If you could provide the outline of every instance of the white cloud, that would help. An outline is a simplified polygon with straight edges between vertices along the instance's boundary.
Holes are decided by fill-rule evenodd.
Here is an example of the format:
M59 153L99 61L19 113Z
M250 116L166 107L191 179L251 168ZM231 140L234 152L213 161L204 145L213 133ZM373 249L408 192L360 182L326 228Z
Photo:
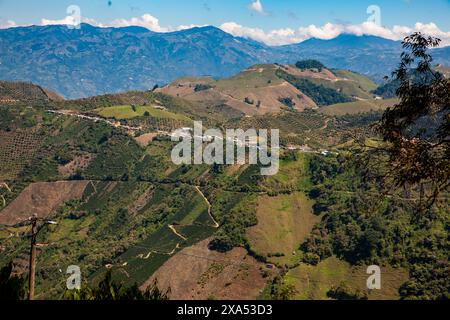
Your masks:
M261 2L261 0L254 0L248 7L249 9L262 15L267 15L267 13L265 11Z
M72 16L66 16L65 18L57 20L45 19L41 19L40 25L46 26L49 25L77 25L82 22L83 23L87 23L92 25L101 26L96 20L83 17L79 19L76 18Z
M119 27L138 26L143 27L155 32L162 32L160 33L170 32L188 29L195 27L199 27L199 25L192 24L190 25L182 25L174 27L168 26L169 27L164 27L160 25L159 19L147 13L139 17L133 17L129 19L116 19L109 23L102 23L95 20L84 17L81 17L78 22L87 23L95 26L102 27ZM58 20L41 19L41 25L74 25L78 24L74 17L70 16L66 16L65 18Z
M9 28L16 27L18 26L15 21L9 20L4 21L0 20L0 29L5 29Z
M158 19L150 14L144 14L143 16L139 17L134 17L128 20L124 19L118 19L113 21L108 25L111 26L116 27L139 26L144 27L152 31L157 32L168 32L169 28L160 26L159 19Z
M395 26L390 29L378 25L373 22L365 22L361 24L353 25L336 24L328 23L322 26L311 25L295 29L289 28L272 30L267 32L258 28L251 28L240 25L234 22L228 22L219 26L222 30L236 36L248 38L265 43L269 45L281 45L298 43L311 38L326 39L332 39L342 34L367 35L377 36L393 40L401 40L406 36L413 32L418 31L428 35L440 38L442 41L441 45L444 46L450 45L450 32L443 31L434 23L416 23L414 27L399 26Z
M395 25L391 28L380 26L372 22L367 22L352 25L348 24L339 24L327 23L321 26L312 25L296 28L285 28L266 31L260 28L247 27L234 22L226 22L219 27L224 31L233 35L241 37L248 38L271 45L283 45L297 43L304 41L311 38L326 39L331 39L343 34L366 35L372 35L394 40L401 40L412 32L419 31L428 35L440 38L442 41L441 46L450 46L450 32L443 31L434 23L424 23L418 22L412 27ZM159 19L148 13L139 17L135 17L128 19L117 19L108 23L103 23L82 16L77 22L72 16L68 16L62 19L57 20L45 19L41 19L41 25L73 25L79 22L87 23L99 27L116 27L139 26L144 27L155 32L170 32L182 30L201 26L196 24L175 26L161 26ZM8 21L0 20L0 29L21 26L13 21L9 20ZM256 11L265 12L260 0L252 3Z

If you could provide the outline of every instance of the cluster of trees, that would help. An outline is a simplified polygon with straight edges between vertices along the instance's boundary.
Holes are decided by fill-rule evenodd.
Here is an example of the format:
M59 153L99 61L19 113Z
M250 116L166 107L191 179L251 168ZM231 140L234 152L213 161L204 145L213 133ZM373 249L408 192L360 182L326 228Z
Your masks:
M226 201L229 203L224 203L224 208L218 209L221 211L215 211L215 216L220 218L220 223L221 227L215 235L209 246L213 250L221 252L226 252L231 250L235 247L240 247L238 246L246 247L248 243L246 236L247 227L248 228L257 224L256 209L256 203L252 197L244 197L239 199L237 203L233 204L234 200L233 199Z
M344 283L336 287L332 287L327 293L327 297L331 299L338 300L368 300L368 298L366 294L358 290L353 290L350 288Z
M316 60L308 59L310 60L305 60L299 61L296 63L296 67L299 69L303 70L312 69L316 69L320 72L325 68L327 68L322 63Z
M293 109L295 105L295 103L291 97L282 97L278 99L281 103L289 108Z
M371 176L366 176L357 163L351 158L339 158L314 156L309 163L314 185L309 195L316 200L314 209L317 214L324 214L321 223L315 227L311 234L301 247L304 254L303 262L315 265L322 260L335 255L353 264L371 264L401 266L410 269L410 281L404 284L399 292L404 299L440 299L448 297L450 282L449 278L450 264L447 259L449 248L447 240L449 217L445 206L434 206L424 214L417 214L418 201L413 200L420 195L412 189L409 193L396 193L384 196L386 190L383 181L372 180Z
M391 81L389 81L386 83L380 86L371 93L373 93L378 96L382 97L385 99L395 98L396 97L396 93L399 87L399 82L395 80Z
M298 293L298 292L294 285L286 282L281 276L277 276L273 281L269 287L269 296L271 300L285 301L289 300L293 300Z
M430 48L439 46L440 40L432 37L426 37L420 33L415 33L405 39L403 43L405 49L399 67L394 73L394 80L400 83L396 93L401 101L392 108L387 109L377 127L377 131L382 137L385 143L382 147L376 149L375 153L382 157L387 156L390 169L389 174L396 186L401 187L409 185L415 185L420 186L422 193L428 192L430 200L423 210L427 210L434 202L439 194L449 189L450 185L450 138L450 79L445 78L441 73L435 71L432 64L433 59L428 51Z
M350 102L354 100L346 95L341 93L334 89L326 87L322 85L318 85L308 79L292 75L284 71L285 70L278 69L276 73L278 77L283 79L291 84L303 93L312 99L317 105L322 106L326 106L341 103Z
M196 92L205 91L210 89L213 88L211 85L205 84L196 84L194 88L195 93Z

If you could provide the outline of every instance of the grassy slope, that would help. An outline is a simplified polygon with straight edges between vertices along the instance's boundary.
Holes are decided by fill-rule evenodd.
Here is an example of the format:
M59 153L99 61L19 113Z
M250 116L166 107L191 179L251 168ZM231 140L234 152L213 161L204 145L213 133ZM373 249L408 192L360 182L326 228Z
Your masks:
M235 76L230 78L217 81L215 85L218 89L224 92L232 92L234 95L239 96L247 92L253 88L258 88L270 86L274 86L283 83L283 81L275 75L276 66L272 65L256 65L251 68L247 70L242 72Z
M358 86L363 90L367 92L369 92L376 89L378 85L373 82L373 81L366 77L357 73L351 72L353 71L343 70L335 70L334 72L338 77L348 79L357 82Z
M364 99L369 99L373 97L373 94L364 90L361 85L357 81L351 80L346 80L330 81L322 79L312 78L309 80L318 85L322 85L325 87L333 89L347 96L352 97L356 97Z
M349 114L355 114L383 110L394 105L397 101L397 99L388 99L384 100L370 100L358 101L347 103L342 103L324 107L320 109L320 112L330 116L339 116Z
M299 192L288 195L283 195L275 197L270 197L264 196L259 198L257 211L258 225L249 229L248 234L250 244L253 250L259 254L265 256L271 256L268 260L274 263L283 264L295 263L298 258L294 254L297 250L299 246L309 234L314 224L318 222L319 218L312 213L312 201L307 199L305 195ZM276 257L272 255L284 254L282 257Z
M353 267L349 264L335 257L331 257L323 261L316 266L305 265L303 264L289 271L285 277L286 282L294 285L298 293L295 298L302 300L308 299L321 300L328 299L326 293L334 286L338 286L344 283L352 289L367 293L370 300L399 299L398 289L408 278L408 272L402 269L387 268L381 267L381 290L375 290L368 292L366 282L368 277L365 266Z
M297 152L295 160L289 159L284 159L280 161L280 169L277 175L268 177L261 182L264 189L270 192L278 192L298 190L297 192L275 196L276 197L264 196L259 196L258 201L257 212L258 224L248 230L248 236L250 245L253 250L260 255L269 257L269 261L279 264L290 264L298 261L298 257L294 254L313 228L314 224L319 222L320 218L314 215L312 212L313 201L307 198L304 191L308 190L310 184L307 167L308 165L308 155ZM274 257L281 254L284 256L278 257Z

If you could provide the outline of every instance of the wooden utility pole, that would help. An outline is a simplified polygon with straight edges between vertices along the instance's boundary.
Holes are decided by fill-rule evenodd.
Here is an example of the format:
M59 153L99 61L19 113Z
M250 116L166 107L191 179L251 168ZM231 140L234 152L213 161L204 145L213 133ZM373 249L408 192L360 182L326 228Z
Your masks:
M32 223L32 228L30 253L29 268L29 300L34 300L35 279L36 257L36 241L38 232L37 223L38 220L37 217L33 217L31 221Z
M46 225L54 225L58 223L56 222L40 218L35 214L28 220L31 224L32 227L31 232L30 256L29 263L29 294L28 296L29 300L34 300L35 288L35 281L36 259L37 254L36 249L38 245L37 242L37 237L39 233L44 227ZM40 226L38 224L39 220L42 222Z

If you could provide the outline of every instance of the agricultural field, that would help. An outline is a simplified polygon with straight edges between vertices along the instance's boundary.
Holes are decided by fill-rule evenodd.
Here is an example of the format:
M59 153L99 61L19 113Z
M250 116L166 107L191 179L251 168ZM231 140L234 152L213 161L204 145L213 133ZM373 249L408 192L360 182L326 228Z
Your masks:
M38 151L42 143L43 134L38 128L30 128L28 129L18 129L14 131L4 131L0 130L0 163L2 164L0 167L0 181L15 179L32 160Z
M183 248L194 244L210 236L216 227L208 212L209 209L208 204L195 188L188 186L177 188L171 190L170 186L163 186L154 190L151 200L139 211L142 213L153 211L160 212L167 212L167 217L161 216L165 223L146 239L143 239L123 253L118 259L118 267L114 269L116 277L127 284L142 283L152 275L161 265L165 261ZM180 197L178 201L169 205L163 201L169 196L174 199Z
M79 198L81 197L88 183L87 181L61 181L59 182L39 182L28 185L19 195L15 200L10 203L8 207L1 211L0 216L0 224L5 225L14 225L29 218L32 214L36 214L39 218L44 218L49 216L67 201Z

